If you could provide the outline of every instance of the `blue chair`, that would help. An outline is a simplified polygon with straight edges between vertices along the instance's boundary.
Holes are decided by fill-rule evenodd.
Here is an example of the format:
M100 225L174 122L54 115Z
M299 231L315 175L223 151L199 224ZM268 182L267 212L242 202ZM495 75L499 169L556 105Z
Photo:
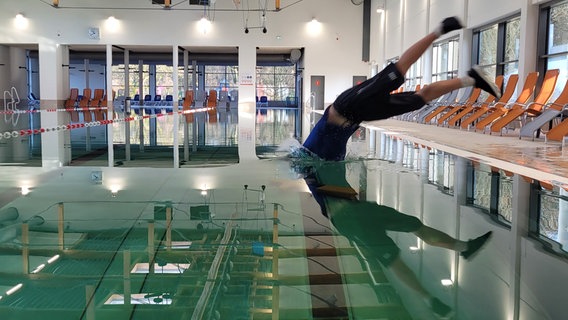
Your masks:
M172 112L173 110L173 95L166 95L165 100L165 104L164 104L166 112Z
M267 96L261 96L259 102L259 106L262 107L268 107L268 100Z
M153 106L152 97L152 96L148 94L144 96L144 104L145 108L144 109L145 113L149 115L150 114L154 113L154 108L149 107L152 106Z

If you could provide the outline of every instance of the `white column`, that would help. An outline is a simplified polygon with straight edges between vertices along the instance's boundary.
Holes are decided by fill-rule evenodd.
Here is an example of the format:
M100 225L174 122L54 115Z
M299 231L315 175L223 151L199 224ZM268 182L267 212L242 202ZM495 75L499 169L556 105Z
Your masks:
M529 210L530 184L524 180L522 176L515 174L513 178L512 210L515 214L513 215L511 224L510 263L509 296L507 309L510 312L507 319L519 319L520 311L520 297L521 281L520 283L521 273L522 239L528 236L529 218Z
M373 129L366 129L368 130L369 140L369 153L368 151L369 156L373 158L375 157L376 149L376 137L377 131Z
M380 135L380 142L379 155L379 159L385 159L386 155L387 143L387 137L385 133L381 132Z
M388 160L391 161L395 162L397 157L397 148L400 141L396 139L393 137L389 137L389 149Z
M520 24L520 31L522 36L520 37L519 58L519 62L518 69L519 79L525 79L528 74L536 70L537 50L537 30L536 26L538 25L538 5L533 5L534 0L524 0L519 3L521 7ZM518 85L519 91L524 84L524 81L519 80Z
M471 57L473 34L473 30L465 28L459 31L460 33L459 48L458 77L465 76L467 72L471 67ZM463 23L467 28L468 20L467 22L468 14L468 0L463 0L463 16L459 18L461 18Z
M403 160L404 152L404 141L401 139L396 139L396 163L398 164L402 164Z
M62 80L63 68L63 52L67 50L67 47L51 43L39 43L39 72L41 99L40 109L43 110L61 105L60 101L64 100ZM65 158L65 136L70 132L62 130L46 132L42 134L42 166L46 168L56 168L68 164L69 159ZM41 127L52 129L65 124L65 116L64 112L43 112L41 119Z
M179 107L179 94L178 71L179 60L178 51L178 45L174 45L172 48L172 53L173 59L172 63L173 67L173 85L174 89L173 110L173 130L174 134L173 139L173 162L174 160L173 168L179 168L179 113L178 115Z
M420 170L421 178L422 182L426 182L428 181L429 173L429 151L427 147L422 146L421 148L420 146Z
M238 114L239 124L238 122L239 135L238 148L240 161L253 159L257 159L255 147L255 131L256 95L255 91L256 75L256 47L253 45L239 46L239 91Z
M107 96L107 120L113 119L114 113L114 108L112 98L113 98L112 91L112 45L108 44L106 46L106 80L107 86L106 90ZM107 124L107 135L108 157L108 166L113 168L114 164L113 135L113 124Z
M467 194L467 176L468 160L464 158L452 155L455 160L454 183L454 193L455 217L455 231L454 238L460 239L461 215L461 207L466 204ZM451 278L454 283L454 288L459 288L459 282L460 277L458 273L460 269L459 265L460 259L460 254L455 251L451 271L452 275ZM459 295L462 290L453 290L453 304L457 310L457 305L460 300Z
M431 45L424 53L422 57L422 77L421 86L432 83L432 62L433 50ZM430 16L430 0L427 0L426 19L425 34L429 34Z
M90 65L90 60L88 59L84 59L84 66L85 74L84 72L85 80L85 88L91 88L90 85L90 77L89 73ZM85 127L85 141L86 151L90 151L92 150L91 145L91 138L90 127ZM92 97L88 97L89 99ZM89 113L92 111L88 111ZM83 121L86 122L86 120Z
M139 109L139 116L141 117L144 115L144 111L142 107L144 102L144 96L145 94L143 90L144 79L143 64L143 60L139 60L138 62L139 88L139 103L138 101ZM144 119L140 118L139 123L139 151L144 153L144 139L145 141L144 132Z
M125 83L124 84L125 88L124 93L125 98L124 105L124 117L130 117L130 111L131 113L130 107L132 103L130 92L129 78L130 72L129 73L130 67L129 61L130 61L129 55L129 51L127 48L124 52L124 79ZM125 160L130 162L131 158L130 131L131 126L130 121L124 121L125 131ZM126 98L130 99L127 106Z

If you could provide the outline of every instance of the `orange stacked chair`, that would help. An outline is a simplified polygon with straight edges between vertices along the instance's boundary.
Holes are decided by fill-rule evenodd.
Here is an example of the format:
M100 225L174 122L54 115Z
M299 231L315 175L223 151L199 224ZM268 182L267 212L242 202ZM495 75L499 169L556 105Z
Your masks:
M566 81L562 91L553 102L548 102L545 108L546 109L541 112L531 121L527 122L525 121L521 127L519 137L531 137L534 139L536 132L536 137L539 137L542 127L548 123L549 129L548 133L546 133L546 138L552 140L556 140L560 141L568 132L568 121L564 121L556 126L552 126L555 119L560 117L565 108L568 104L568 81Z
M105 119L105 115L106 111L101 110L101 106L102 100L106 96L103 89L95 89L94 91L94 95L90 102L89 103L89 108L94 109L93 113L96 121L101 121Z
M206 106L213 109L211 109L207 111L208 115L208 122L211 123L216 123L217 121L217 91L215 90L210 90L209 93Z
M186 90L185 95L183 102L183 110L186 111L191 110L191 106L193 105L193 101L194 99L192 90ZM190 123L194 121L194 117L193 113L188 113L184 114L186 122L186 123Z
M538 72L532 72L528 74L521 92L511 106L508 106L511 104L502 104L498 103L492 108L488 108L482 119L477 122L475 128L483 131L491 125L495 121L501 117L507 114L510 109L516 104L526 104L533 95L534 91L536 87L536 83L538 79Z
M461 107L457 107L452 109L438 119L438 125L443 124L447 119L447 124L449 127L456 126L458 122L460 122L462 118L474 111L477 107L481 106L485 106L489 105L494 102L495 98L494 96L489 94L483 102L479 103L474 103ZM502 87L504 78L501 74L495 78L495 83L499 89Z
M100 101L99 107L95 112L95 119L98 121L103 120L107 118L108 110L108 98L106 93ZM112 100L110 101L114 101L116 93L113 89L112 94ZM118 117L117 116L113 109L113 119Z
M65 101L64 106L66 110L70 113L72 122L78 122L79 120L79 115L77 111L73 111L76 106L79 91L78 88L71 88L70 90L70 94L69 98Z
M492 105L482 104L484 105L476 106L473 109L474 112L468 117L462 120L460 127L464 129L469 129L469 126L481 117L489 112L488 110L496 106L501 105L506 105L514 94L518 80L518 76L519 75L515 74L510 75L505 89L500 99Z
M568 118L563 121L555 126L547 132L545 136L547 141L549 140L558 141L563 141L564 137L568 136Z
M447 104L441 105L424 118L424 123L430 123L437 116L441 114L445 111L450 110L457 107L461 107L472 104L476 102L480 94L481 90L477 88L468 87L468 88L463 89L464 91L461 97L458 102L451 104Z
M533 115L531 116L539 115L545 105L553 94L560 71L559 69L551 69L546 72L540 91L534 101L528 104L516 103L509 109L507 113L491 125L490 132L495 132L502 133L502 129L512 122L516 119L520 119L524 115Z

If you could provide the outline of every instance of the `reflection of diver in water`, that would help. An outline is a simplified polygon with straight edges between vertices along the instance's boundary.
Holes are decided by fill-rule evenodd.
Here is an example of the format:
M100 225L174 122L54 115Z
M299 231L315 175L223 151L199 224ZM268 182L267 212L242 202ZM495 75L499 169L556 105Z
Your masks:
M378 267L377 262L394 273L401 281L420 295L433 311L439 316L446 317L452 313L451 308L430 294L420 283L412 271L403 261L400 257L400 250L391 238L387 235L386 231L411 232L428 244L434 246L445 248L459 252L461 256L467 260L472 259L479 250L491 236L491 231L477 238L467 241L462 241L454 238L445 233L427 226L415 217L404 214L390 207L371 202L357 200L355 192L349 185L345 178L345 162L308 161L308 166L301 165L306 159L294 162L308 171L303 170L306 175L305 180L311 192L321 208L323 214L328 217L338 232L358 245L365 257L373 267Z

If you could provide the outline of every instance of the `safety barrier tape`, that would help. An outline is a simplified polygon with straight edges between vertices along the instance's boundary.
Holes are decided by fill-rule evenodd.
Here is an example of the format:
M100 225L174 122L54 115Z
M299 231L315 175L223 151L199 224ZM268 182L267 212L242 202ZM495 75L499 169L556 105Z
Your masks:
M52 108L36 109L37 106L30 105L29 108L31 109L21 110L13 110L9 109L5 110L0 110L0 115L25 114L39 113L46 112L46 113L53 112L71 112L94 111L103 111L108 109L108 107L80 107L58 108ZM151 108L156 109L164 109L168 108L171 109L174 105L132 105L139 109ZM115 108L116 110L120 108Z
M116 123L134 121L153 118L159 118L165 116L174 115L172 111L167 113L163 113L148 115L138 115L130 117L88 122L61 125L49 128L29 129L24 129L4 132L0 134L0 140L5 139L15 138L17 137L44 133L61 131L78 129L88 127L94 127ZM179 115L204 112L215 109L214 107L206 107L204 108L200 108L188 110L181 110L177 112Z
M98 111L107 110L107 107L88 107L58 108L52 108L40 109L36 109L32 105L31 107L35 109L21 110L0 110L0 114L8 115L17 114L27 114L38 113L47 112L45 113L52 112L70 112L93 111Z

